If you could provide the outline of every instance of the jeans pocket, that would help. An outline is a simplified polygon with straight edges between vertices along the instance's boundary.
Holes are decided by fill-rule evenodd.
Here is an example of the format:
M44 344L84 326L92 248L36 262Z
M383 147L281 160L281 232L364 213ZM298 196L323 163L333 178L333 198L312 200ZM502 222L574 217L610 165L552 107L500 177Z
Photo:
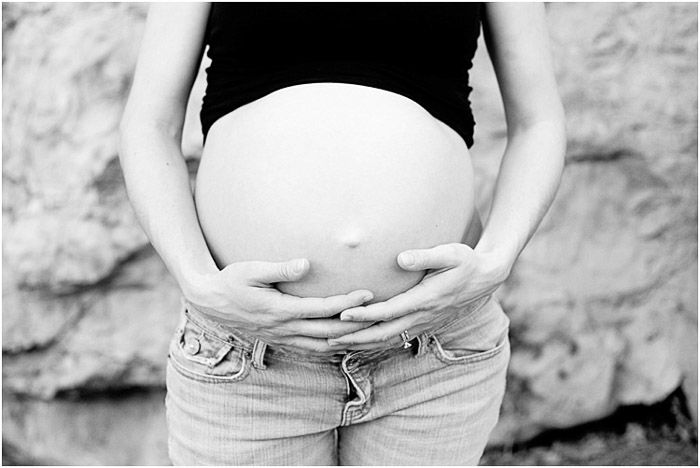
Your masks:
M429 335L432 351L439 360L447 364L470 364L484 361L499 355L508 347L509 341L508 337L510 321L495 297L491 297L480 307L467 313Z
M233 340L227 337L220 336L195 321L187 314L183 313L178 327L170 343L168 358L174 369L180 374L188 378L202 382L217 383L233 382L243 380L248 374L250 367L250 354Z

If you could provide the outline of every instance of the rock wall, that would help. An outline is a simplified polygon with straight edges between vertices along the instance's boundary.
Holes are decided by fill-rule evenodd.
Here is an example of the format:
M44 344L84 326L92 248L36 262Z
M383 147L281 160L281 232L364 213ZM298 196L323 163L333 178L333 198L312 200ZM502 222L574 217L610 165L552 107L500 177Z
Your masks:
M513 355L502 418L491 440L495 444L524 440L547 428L571 426L607 415L621 405L656 402L681 385L697 415L697 4L691 4L549 4L547 9L554 61L568 122L567 167L558 197L499 296L512 320ZM40 461L68 464L167 464L162 400L166 346L177 319L178 288L139 229L125 195L117 155L116 129L136 58L146 7L142 4L7 4L3 4L3 442ZM482 42L476 57L473 78L477 144L473 148L480 206L485 213L505 142L505 126L495 77ZM197 110L204 84L200 73L188 114L182 149L194 174L201 149Z
M567 166L557 199L500 293L513 325L514 352L509 375L509 391L493 441L503 443L532 436L544 428L565 427L607 415L620 405L657 402L681 383L697 415L697 8L694 4L553 4L547 6L549 29L560 91L567 112ZM505 128L496 80L482 47L475 72L477 135L474 151L483 174L482 206L486 207L504 143Z

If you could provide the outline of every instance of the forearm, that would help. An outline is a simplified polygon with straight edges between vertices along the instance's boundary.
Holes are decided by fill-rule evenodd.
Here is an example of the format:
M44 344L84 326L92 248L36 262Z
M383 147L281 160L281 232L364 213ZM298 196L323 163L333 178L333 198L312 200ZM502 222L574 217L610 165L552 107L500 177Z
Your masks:
M170 135L154 126L132 124L121 129L120 158L128 196L138 220L152 244L186 295L208 274L218 270L204 239L197 217L186 164L179 147L179 137Z
M498 257L506 277L520 253L534 233L551 203L558 187L564 165L565 141L563 118L539 121L510 135L496 183L491 209L481 237L475 250L492 254Z

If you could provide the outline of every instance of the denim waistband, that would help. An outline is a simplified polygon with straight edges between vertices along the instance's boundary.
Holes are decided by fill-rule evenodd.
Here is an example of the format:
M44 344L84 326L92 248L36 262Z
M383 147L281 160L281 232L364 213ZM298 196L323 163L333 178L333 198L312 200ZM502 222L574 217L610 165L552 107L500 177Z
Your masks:
M452 320L431 331L420 333L411 340L413 347L405 348L401 345L394 345L383 348L367 350L347 350L323 352L304 350L283 345L269 344L263 340L224 322L201 310L194 304L181 297L182 310L188 319L204 330L224 341L236 342L236 345L251 354L254 367L264 368L263 356L272 356L303 361L326 362L338 362L351 356L364 360L378 360L402 353L412 353L418 356L425 352L432 333L447 329L454 324L458 324L468 315L482 307L492 297L488 295L468 304L463 311Z

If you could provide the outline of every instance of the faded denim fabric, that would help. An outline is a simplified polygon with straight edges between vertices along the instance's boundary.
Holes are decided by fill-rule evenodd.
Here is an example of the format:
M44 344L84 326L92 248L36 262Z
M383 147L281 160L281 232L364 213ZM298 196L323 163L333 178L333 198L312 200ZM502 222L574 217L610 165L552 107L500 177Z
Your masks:
M510 321L495 298L491 295L473 303L451 323L414 338L412 348L393 347L381 350L355 351L339 354L308 353L270 346L203 314L184 300L181 322L171 342L168 356L166 409L170 460L178 465L477 465L496 422L504 394L510 351L508 332Z

